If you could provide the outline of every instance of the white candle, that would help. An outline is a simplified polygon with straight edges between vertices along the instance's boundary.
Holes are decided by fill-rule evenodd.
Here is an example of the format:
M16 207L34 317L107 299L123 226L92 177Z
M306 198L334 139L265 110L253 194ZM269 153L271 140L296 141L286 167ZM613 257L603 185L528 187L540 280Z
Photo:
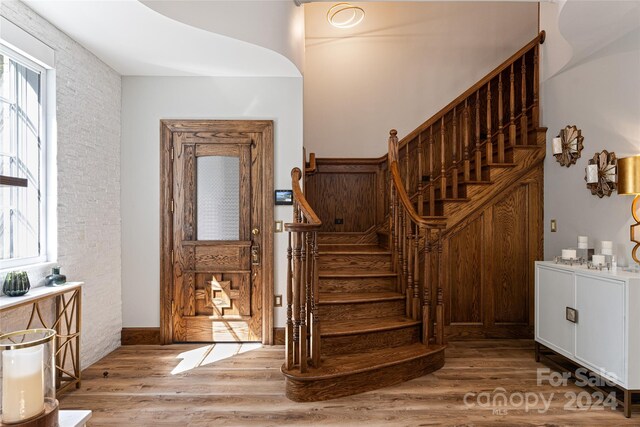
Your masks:
M553 154L558 154L562 153L562 142L561 138L557 137L552 139L552 148Z
M613 242L611 241L602 241L601 244L602 248L612 248L613 246Z
M3 423L19 422L36 416L44 411L44 382L43 345L15 350L5 350L2 354L2 419Z
M576 250L568 249L563 249L562 252L562 258L565 259L576 259Z
M612 248L602 248L601 253L603 255L613 255L613 253Z
M586 173L587 183L591 184L592 183L597 183L598 181L598 174L597 165L588 165L586 168Z
M595 266L604 265L605 265L605 256L603 255L595 255L595 253L592 257L592 262Z
M588 249L588 236L578 236L578 248L581 249Z

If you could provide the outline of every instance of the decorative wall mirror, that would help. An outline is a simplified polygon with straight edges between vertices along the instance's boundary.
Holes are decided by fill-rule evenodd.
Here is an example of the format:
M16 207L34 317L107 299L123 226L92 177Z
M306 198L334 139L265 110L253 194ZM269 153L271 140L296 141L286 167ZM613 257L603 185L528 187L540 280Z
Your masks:
M571 126L568 126L561 130L559 135L553 139L553 154L561 165L568 167L573 164L575 164L577 159L581 157L581 152L583 149L583 137L580 130L575 125Z
M614 152L609 153L606 149L601 152L596 154L588 161L588 165L585 170L585 180L587 183L587 188L591 190L592 195L596 195L600 198L606 196L610 196L612 192L616 189L617 160Z

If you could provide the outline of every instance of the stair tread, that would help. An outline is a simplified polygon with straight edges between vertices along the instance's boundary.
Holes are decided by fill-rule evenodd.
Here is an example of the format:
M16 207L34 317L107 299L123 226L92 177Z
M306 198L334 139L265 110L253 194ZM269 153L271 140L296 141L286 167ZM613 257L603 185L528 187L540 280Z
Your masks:
M483 168L485 166L492 167L496 167L501 168L514 167L518 165L518 163L514 163L502 162L503 163L491 162L493 163L489 163L483 164Z
M393 316L391 317L384 317L372 319L363 319L343 320L327 322L321 324L321 336L334 336L349 335L379 331L398 329L409 326L420 325L421 321L416 320L403 316Z
M355 249L349 250L319 250L319 255L391 255L391 252L387 249L382 248L378 248L378 250L359 250Z
M319 295L318 304L341 304L364 303L385 301L402 300L406 298L403 295L397 292L369 292L347 293L329 293L321 292Z
M389 271L348 271L343 270L339 271L320 271L319 276L323 278L339 278L358 277L362 278L371 277L396 277L397 273Z
M434 354L444 350L445 346L432 345L426 346L420 343L416 343L399 347L379 349L373 349L365 354L356 353L352 354L336 355L322 359L320 368L316 368L310 367L307 373L301 373L295 370L288 371L283 367L282 372L287 376L295 378L297 380L312 381L349 375L361 372L373 371L384 367L396 365L405 362Z
M378 244L319 244L319 254L328 253L375 253L388 252L388 250L379 246Z

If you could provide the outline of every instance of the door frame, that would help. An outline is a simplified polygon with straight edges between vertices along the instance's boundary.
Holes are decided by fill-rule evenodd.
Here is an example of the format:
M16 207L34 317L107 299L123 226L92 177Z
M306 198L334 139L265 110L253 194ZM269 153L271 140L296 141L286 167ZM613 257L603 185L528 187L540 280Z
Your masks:
M263 280L261 308L262 316L262 344L273 345L273 323L274 267L274 204L273 200L274 188L274 152L273 129L274 125L272 120L208 120L168 119L160 121L160 281L160 340L162 344L173 344L173 323L172 319L173 303L173 264L171 258L171 253L173 246L173 214L172 210L173 190L173 168L172 163L173 143L172 132L216 132L227 135L261 134L255 143L257 148L261 150L263 193L263 210L261 230L264 230L261 267Z

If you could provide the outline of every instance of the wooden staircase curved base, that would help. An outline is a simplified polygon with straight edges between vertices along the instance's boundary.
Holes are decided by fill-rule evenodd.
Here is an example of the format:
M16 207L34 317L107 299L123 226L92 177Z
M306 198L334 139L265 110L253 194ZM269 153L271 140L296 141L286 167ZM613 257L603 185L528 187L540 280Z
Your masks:
M438 346L432 345L428 347L419 344L415 344L394 352L384 351L372 359L371 355L363 354L361 358L362 362L362 367L344 365L340 366L341 356L336 357L317 370L312 368L305 374L286 370L284 364L281 370L285 376L286 390L286 398L298 402L307 402L320 401L344 397L390 386L429 374L443 367L445 362L445 346ZM377 364L374 359L380 360Z

